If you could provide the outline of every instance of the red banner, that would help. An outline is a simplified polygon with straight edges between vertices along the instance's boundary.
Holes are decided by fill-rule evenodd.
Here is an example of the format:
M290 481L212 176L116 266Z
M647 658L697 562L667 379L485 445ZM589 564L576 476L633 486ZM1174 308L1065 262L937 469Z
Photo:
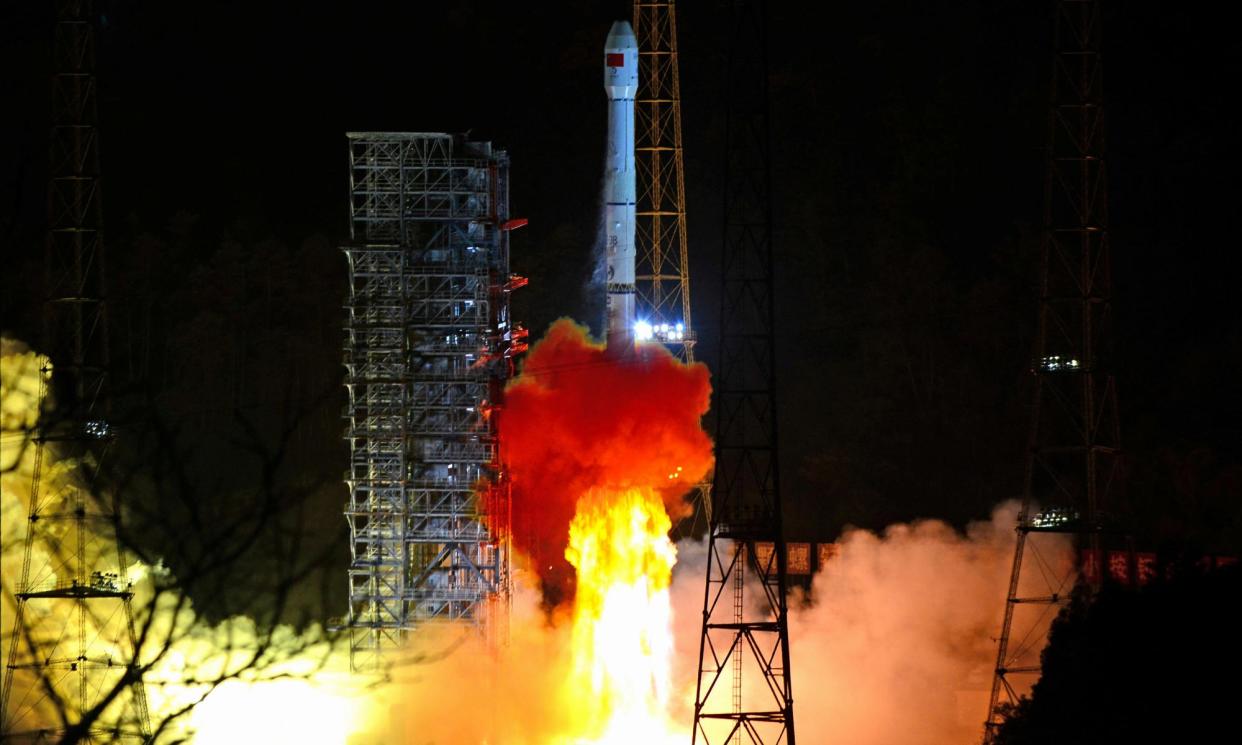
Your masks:
M811 544L803 542L786 543L786 574L791 575L811 575ZM777 568L773 559L774 544L770 542L755 542L754 547L756 563L761 571L774 573Z
M817 545L818 553L818 569L821 570L833 559L839 554L840 548L838 544L834 543L820 543Z
M1129 585L1131 580L1130 573L1129 552L1125 551L1110 551L1108 554L1108 572L1109 576L1112 580L1124 585Z
M1136 573L1139 586L1147 584L1156 578L1157 574L1157 555L1153 553L1138 553L1136 556Z
M1103 574L1101 552L1097 550L1084 549L1081 553L1080 561L1081 573L1084 580L1091 585L1096 585L1101 581Z
M754 545L756 563L760 571L766 574L770 573L775 575L776 567L772 559L774 548L774 544L770 542L757 542Z
M789 543L787 546L787 573L793 575L809 575L811 572L811 560L810 562L811 551L809 543Z

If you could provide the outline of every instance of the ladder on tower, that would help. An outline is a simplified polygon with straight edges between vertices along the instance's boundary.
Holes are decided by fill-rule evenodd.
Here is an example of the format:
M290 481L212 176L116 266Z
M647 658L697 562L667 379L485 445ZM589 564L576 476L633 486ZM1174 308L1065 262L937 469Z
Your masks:
M777 440L771 185L765 6L760 0L731 5L728 83L730 89L726 149L719 362L715 371L716 457L692 739L693 744L796 745L788 631L786 547L783 536ZM747 596L748 587L759 591Z

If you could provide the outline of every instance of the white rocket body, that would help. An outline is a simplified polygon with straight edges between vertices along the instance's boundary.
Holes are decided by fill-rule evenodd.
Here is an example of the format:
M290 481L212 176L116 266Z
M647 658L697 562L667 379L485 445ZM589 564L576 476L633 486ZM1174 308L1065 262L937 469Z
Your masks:
M605 44L604 85L609 100L607 150L604 185L607 294L607 322L606 337L610 347L626 348L633 345L636 316L635 272L636 256L635 239L636 197L634 100L638 90L638 45L633 31L628 21L617 21L612 25Z

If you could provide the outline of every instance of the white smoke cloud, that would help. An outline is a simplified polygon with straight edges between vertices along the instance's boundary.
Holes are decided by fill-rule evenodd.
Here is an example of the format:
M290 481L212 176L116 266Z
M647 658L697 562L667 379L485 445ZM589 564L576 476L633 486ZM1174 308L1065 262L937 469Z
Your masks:
M934 519L891 526L880 534L854 529L840 538L839 552L815 578L810 593L791 596L790 632L797 732L805 743L972 745L980 737L1014 543L1015 503L998 506L990 521L973 524L963 533ZM417 663L397 668L393 685L368 687L372 681L349 675L344 656L307 654L272 670L279 681L225 683L173 735L196 729L203 744L243 742L264 722L282 723L286 735L298 724L298 742L525 745L550 745L568 730L575 696L562 685L571 667L568 618L548 619L528 578L515 594L509 645L496 650L454 628L422 636L411 652ZM13 547L21 547L31 469L29 449L22 454L10 447L35 421L39 357L6 341L4 352L4 566L6 588L16 581ZM177 619L168 609L165 625L184 629L175 648L152 674L148 689L157 716L194 700L204 689L186 684L187 670L206 677L258 634L249 619L239 618L215 627L197 623L188 604ZM675 651L670 715L689 732L699 645L707 546L700 542L679 543L672 588ZM293 630L279 630L276 647L301 644ZM1055 547L1053 561L1069 561L1069 543ZM151 574L136 566L129 573L144 586ZM5 623L12 617L6 594Z
M989 520L971 524L963 533L935 519L891 526L880 534L852 529L839 539L840 551L814 579L810 594L794 593L790 600L790 639L797 734L804 742L861 745L973 745L981 736L1006 588L1013 555L1017 503L998 506ZM510 646L496 651L471 640L437 661L407 669L404 680L384 693L375 721L384 720L379 732L354 742L384 741L417 744L488 743L492 745L544 745L557 742L574 702L561 685L569 668L569 623L551 621L541 612L535 591L520 590L515 605ZM674 694L669 714L689 732L693 709L707 550L704 542L684 541L679 544L672 596L675 639ZM429 636L423 643L423 652L447 649L446 637ZM1068 557L1068 541L1059 548Z
M974 743L981 737L1014 546L1017 503L998 505L990 521L972 523L964 533L933 519L891 526L879 534L862 530L848 530L839 541L840 551L814 578L809 596L796 591L790 598L790 645L797 734L803 741L860 745L942 745ZM692 707L700 630L706 548L703 544L684 542L678 546L680 561L674 576L674 614L677 625L677 675ZM1062 542L1058 549L1068 557L1068 542Z
M198 619L189 598L180 593L175 579L163 567L131 563L121 573L113 536L97 521L83 527L83 564L88 570L127 578L134 593L131 604L139 630L152 620L138 659L151 666L144 678L153 726L167 723L156 742L192 741L201 745L231 745L242 742L276 742L287 736L303 743L341 743L355 722L362 685L348 676L348 658L316 626L300 632L284 625L264 630L252 619L240 615L213 626ZM0 464L0 581L0 621L6 642L0 649L0 675L13 675L7 657L26 550L30 496L38 463L41 511L62 514L73 508L75 496L82 492L75 463L47 443L40 461L32 440L45 390L42 380L49 362L20 342L5 338L0 343ZM74 702L78 677L55 670L45 677L32 670L14 676L5 726L19 732L59 726L61 713L43 688L53 685L60 700ZM39 651L53 657L76 653L75 634L65 634L77 617L75 602L67 599L26 603L22 626L42 644ZM63 584L72 579L65 545L77 545L61 522L38 533L29 548L30 584L39 587ZM83 619L92 657L121 660L133 657L124 613L90 613ZM131 702L124 694L100 717L100 727L109 726ZM88 679L88 685L112 686L121 674L120 667Z

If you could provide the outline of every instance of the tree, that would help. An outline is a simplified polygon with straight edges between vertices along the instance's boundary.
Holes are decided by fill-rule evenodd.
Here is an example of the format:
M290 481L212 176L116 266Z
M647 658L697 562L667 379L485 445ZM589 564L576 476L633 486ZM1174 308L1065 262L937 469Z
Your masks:
M74 637L75 602L67 598L46 599L13 629L11 611L17 606L26 529L36 530L32 577L63 582L79 543L54 520L26 521L36 473L43 514L103 514L118 506L124 518L119 533L105 520L87 525L83 562L90 586L132 595L132 629L138 669L125 672L127 620L100 604L82 613L82 622L103 658L117 662L114 673L96 677L84 711L76 690L65 690L63 671L40 665L4 669L13 686L5 735L45 726L56 730L59 742L79 742L93 729L95 741L134 741L112 723L137 705L129 693L134 675L142 675L151 704L151 732L159 742L181 741L194 709L222 686L239 681L308 679L345 664L338 632L323 629L320 620L343 605L343 557L343 449L336 431L340 397L338 303L333 300L329 246L320 238L291 253L278 241L224 241L216 251L185 252L162 272L150 271L113 305L120 330L109 436L80 451L36 439L56 416L54 405L39 406L43 360L6 339L4 386L4 649L17 652L10 664L66 656L55 629ZM147 251L121 255L137 257L167 246L164 236L143 234ZM174 228L172 241L195 245L191 229ZM127 558L119 560L111 547L120 544Z
M1227 675L1242 662L1242 650L1236 642L1239 599L1242 595L1242 574L1236 566L1204 573L1184 566L1176 577L1137 591L1108 586L1094 600L1079 595L1053 625L1043 657L1041 678L1028 698L1021 700L998 731L996 745L1044 745L1048 743L1101 745L1146 742L1173 732L1178 742L1212 742L1223 732L1232 731L1236 686Z

